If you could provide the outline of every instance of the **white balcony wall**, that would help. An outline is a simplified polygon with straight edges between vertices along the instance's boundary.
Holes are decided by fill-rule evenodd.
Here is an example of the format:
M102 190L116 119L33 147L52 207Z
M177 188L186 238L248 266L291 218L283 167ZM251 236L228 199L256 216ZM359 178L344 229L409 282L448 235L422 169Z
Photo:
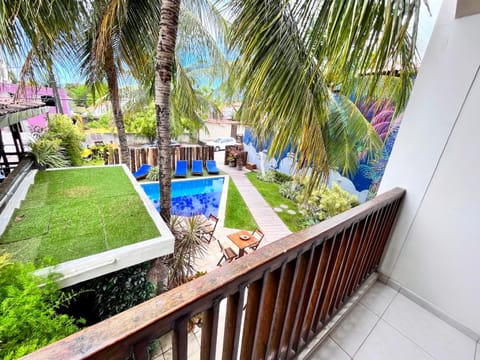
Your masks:
M403 122L380 188L380 193L398 185L408 190L406 199L381 267L383 273L421 299L434 309L455 321L474 337L480 334L480 221L480 167L479 163L480 145L480 40L480 15L476 15L455 19L456 0L445 0L440 12L406 111Z

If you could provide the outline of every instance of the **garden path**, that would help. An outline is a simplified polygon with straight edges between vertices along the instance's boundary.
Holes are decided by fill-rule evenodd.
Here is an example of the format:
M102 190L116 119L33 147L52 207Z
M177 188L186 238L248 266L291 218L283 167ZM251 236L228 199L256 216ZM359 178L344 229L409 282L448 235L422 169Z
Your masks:
M267 203L245 175L249 170L239 170L223 164L224 158L224 151L214 153L218 168L228 174L235 184L258 225L261 230L265 233L265 237L261 245L265 245L284 237L292 233L279 217L277 215L270 205Z

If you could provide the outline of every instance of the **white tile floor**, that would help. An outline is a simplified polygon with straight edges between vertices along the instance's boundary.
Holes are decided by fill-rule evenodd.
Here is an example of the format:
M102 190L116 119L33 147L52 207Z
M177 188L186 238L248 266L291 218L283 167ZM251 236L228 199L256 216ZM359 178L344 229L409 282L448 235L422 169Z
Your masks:
M324 342L319 350L313 355L311 359L343 360L347 359L364 360L393 360L397 359L406 360L421 359L480 360L480 350L476 342L390 287L377 282Z

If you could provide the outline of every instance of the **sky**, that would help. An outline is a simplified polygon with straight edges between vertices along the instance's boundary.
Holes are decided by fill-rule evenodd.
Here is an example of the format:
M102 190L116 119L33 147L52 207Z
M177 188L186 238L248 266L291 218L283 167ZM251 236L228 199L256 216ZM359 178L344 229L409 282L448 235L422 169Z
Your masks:
M421 0L422 3L420 11L420 15L418 32L417 47L420 58L422 58L425 52L439 11L443 0ZM57 69L57 81L62 88L67 83L83 82L83 81L78 72L67 71L64 69ZM428 2L431 14L428 11L425 2ZM17 72L15 67L12 72Z

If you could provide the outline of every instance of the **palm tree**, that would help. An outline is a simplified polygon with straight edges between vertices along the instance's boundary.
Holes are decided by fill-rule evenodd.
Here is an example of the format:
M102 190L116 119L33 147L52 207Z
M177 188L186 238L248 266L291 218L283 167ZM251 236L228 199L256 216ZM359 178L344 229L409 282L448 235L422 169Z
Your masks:
M141 72L147 60L148 49L153 48L156 41L156 27L155 20L159 15L159 7L156 1L136 2L128 0L113 1L107 0L96 0L91 3L91 21L85 23L85 36L82 48L82 68L90 85L99 84L105 77L107 82L114 121L117 129L119 139L122 163L130 167L130 159L124 121L120 98L119 85L119 76L125 73L124 68L128 68L134 76Z
M399 112L405 105L411 85L411 76L414 71L416 33L420 0L408 0L318 1L312 0L298 1L278 0L268 1L246 0L231 0L231 10L235 17L232 29L232 46L241 54L235 66L244 95L241 113L243 121L248 119L260 137L273 137L269 155L280 155L291 142L294 155L297 160L296 171L301 174L309 173L314 180L310 182L312 188L328 176L330 168L340 168L346 172L353 171L358 164L355 147L366 147L374 151L378 148L379 140L374 130L352 106L350 99L370 98L388 91L394 82L401 84L395 100Z

